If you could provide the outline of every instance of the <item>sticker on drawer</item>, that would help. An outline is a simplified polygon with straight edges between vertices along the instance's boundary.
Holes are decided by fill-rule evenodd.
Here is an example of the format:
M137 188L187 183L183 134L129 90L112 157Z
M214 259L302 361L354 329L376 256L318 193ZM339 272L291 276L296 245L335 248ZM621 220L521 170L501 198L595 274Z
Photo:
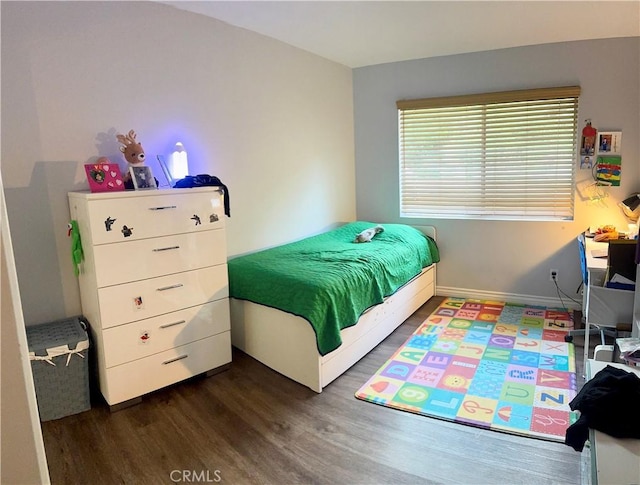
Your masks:
M112 216L108 216L105 220L104 222L106 231L109 232L112 230L113 225L116 221L116 219L111 217Z
M133 298L133 305L135 310L140 310L144 309L144 301L142 297L143 296L137 296Z
M140 335L139 338L139 343L143 345L148 343L151 337L149 331L143 330Z
M197 226L202 224L202 220L200 216L197 214L193 214L193 216L189 218L194 221L194 225ZM209 223L214 223L218 221L219 221L219 217L217 213L213 213L209 215Z

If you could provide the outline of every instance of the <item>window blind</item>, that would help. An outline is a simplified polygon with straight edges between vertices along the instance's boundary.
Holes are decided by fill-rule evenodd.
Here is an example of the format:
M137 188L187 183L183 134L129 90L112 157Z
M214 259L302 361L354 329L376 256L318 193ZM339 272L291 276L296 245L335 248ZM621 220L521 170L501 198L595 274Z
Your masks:
M401 217L418 217L538 220L567 220L573 218L574 198L574 177L579 87L565 87L404 101L398 101Z

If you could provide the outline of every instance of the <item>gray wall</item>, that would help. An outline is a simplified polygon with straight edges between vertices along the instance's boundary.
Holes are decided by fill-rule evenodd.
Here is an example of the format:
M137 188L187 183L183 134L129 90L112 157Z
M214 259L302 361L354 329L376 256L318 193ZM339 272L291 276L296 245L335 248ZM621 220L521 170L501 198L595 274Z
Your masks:
M266 37L205 17L152 2L1 2L2 122L1 147L3 175L25 320L28 325L81 313L77 281L74 275L66 229L69 217L67 191L88 189L83 165L103 156L125 165L115 135L134 129L147 154L150 166L161 183L165 182L155 158L169 153L177 141L183 141L188 153L192 173L216 174L230 189L231 217L228 221L228 248L230 256L301 238L355 217L355 169L354 158L352 73L351 69Z
M611 223L625 229L628 223L616 205L631 192L640 190L639 158L640 154L640 38L627 38L542 45L371 66L354 70L354 87L357 218L365 220L431 224L437 227L442 256L438 271L438 293L443 294L503 298L544 303L558 302L555 286L549 280L549 269L558 269L561 289L579 299L575 292L581 280L575 237L588 226ZM588 117L598 130L623 130L621 187L607 189L609 197L598 205L576 196L575 220L568 222L525 222L428 219L401 219L399 215L397 110L394 103L398 100L579 84L582 89L579 105L579 132ZM591 178L590 171L577 169L577 182Z

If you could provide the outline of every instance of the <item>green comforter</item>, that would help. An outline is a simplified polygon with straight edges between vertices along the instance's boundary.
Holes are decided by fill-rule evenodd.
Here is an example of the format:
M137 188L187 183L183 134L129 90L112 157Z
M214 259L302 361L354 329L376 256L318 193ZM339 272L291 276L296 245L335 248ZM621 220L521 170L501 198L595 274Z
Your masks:
M398 224L383 224L384 231L367 243L354 243L355 236L362 231L377 225L369 222L352 222L332 231L292 243L231 259L228 264L230 296L275 308L304 318L309 321L315 331L319 353L324 356L341 345L340 329L355 325L361 314L371 306L378 304L419 273L425 267L439 261L439 251L434 241L410 226Z

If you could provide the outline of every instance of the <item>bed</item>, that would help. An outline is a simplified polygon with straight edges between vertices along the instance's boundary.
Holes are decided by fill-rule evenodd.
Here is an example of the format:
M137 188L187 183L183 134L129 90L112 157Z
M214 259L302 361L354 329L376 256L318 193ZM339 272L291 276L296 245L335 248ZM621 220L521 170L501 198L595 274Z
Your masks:
M383 230L368 243L354 243L356 235L377 225L366 221L356 221L325 233L280 246L233 258L228 262L232 345L271 368L319 393L326 386L359 360L386 337L435 293L435 265L439 260L439 252L435 240L435 229L431 227L417 228L401 224L382 224Z

